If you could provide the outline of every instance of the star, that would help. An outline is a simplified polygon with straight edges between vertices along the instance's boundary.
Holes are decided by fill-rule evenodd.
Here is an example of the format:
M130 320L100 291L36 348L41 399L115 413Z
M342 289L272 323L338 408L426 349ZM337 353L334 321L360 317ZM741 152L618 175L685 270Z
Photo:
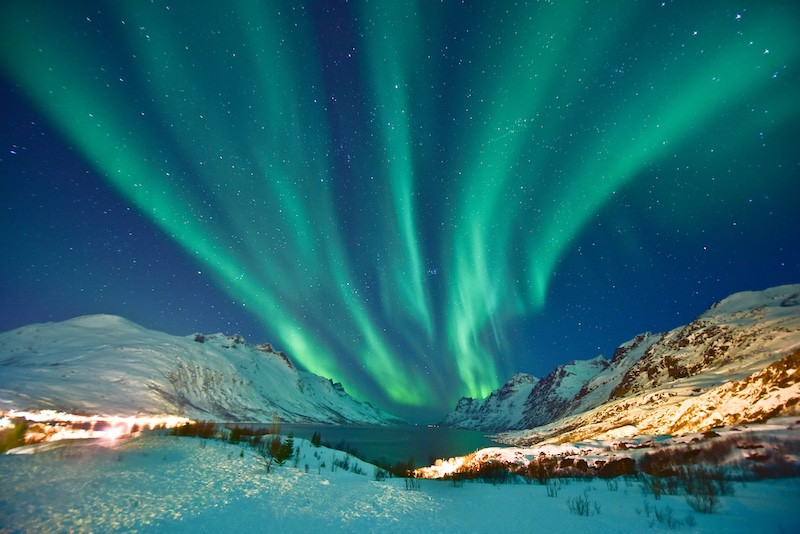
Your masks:
M673 329L680 318L737 291L798 282L800 251L785 244L800 241L793 203L800 197L795 146L774 140L800 138L799 80L800 50L779 44L795 42L791 2L775 2L756 24L733 28L710 2L668 2L671 21L702 21L704 53L674 53L686 27L652 23L654 4L630 13L613 35L592 23L607 16L602 5L586 4L579 18L558 3L506 2L499 8L460 3L357 2L357 9L335 2L304 2L305 8L283 13L282 2L205 3L202 17L187 3L172 4L168 16L159 4L122 2L111 15L100 16L84 2L8 3L0 20L0 71L2 171L10 192L0 196L3 254L0 282L0 329L87 313L116 313L149 328L177 334L235 328L248 338L281 346L302 369L343 383L347 389L394 410L449 410L460 396L483 397L523 368L543 376L565 360L608 355L638 331ZM64 32L63 21L90 17L93 31ZM694 292L698 278L719 280ZM758 192L772 200L744 204ZM743 122L739 110L755 110Z

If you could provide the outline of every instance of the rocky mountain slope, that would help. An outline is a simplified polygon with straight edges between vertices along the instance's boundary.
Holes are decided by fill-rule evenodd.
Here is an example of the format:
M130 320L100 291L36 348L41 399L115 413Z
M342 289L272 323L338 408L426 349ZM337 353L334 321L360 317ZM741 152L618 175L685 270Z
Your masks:
M269 344L251 345L238 336L196 334L180 337L149 330L117 316L93 315L57 323L35 324L0 334L0 411L53 409L70 413L123 415L146 414L170 414L205 420L270 422L275 415L285 422L388 424L400 421L368 403L359 402L346 393L340 385L319 376L297 370L287 355L272 348Z
M608 366L608 362L602 355L591 360L585 361L574 361L565 365L558 366L555 370L543 378L531 392L526 402L526 408L522 418L517 424L517 428L528 428L540 425L550 421L565 411L570 402L580 391L587 381L594 377Z
M641 334L619 347L610 361L600 358L560 366L532 387L521 414L517 410L508 418L489 410L478 410L482 417L468 419L459 415L464 406L479 406L483 401L461 400L455 411L444 420L456 426L493 431L500 430L496 422L510 420L507 429L532 429L504 434L503 441L526 444L546 440L587 439L599 436L643 433L662 434L703 430L724 424L736 424L792 410L800 398L800 391L795 374L800 346L800 288L800 284L777 287L758 292L737 293L717 303L689 324L661 334Z
M484 430L502 430L515 427L524 414L527 399L539 381L536 377L523 373L519 373L510 379L507 383L484 399L476 399L464 397L459 400L455 410L446 416L439 425L462 428L470 428Z

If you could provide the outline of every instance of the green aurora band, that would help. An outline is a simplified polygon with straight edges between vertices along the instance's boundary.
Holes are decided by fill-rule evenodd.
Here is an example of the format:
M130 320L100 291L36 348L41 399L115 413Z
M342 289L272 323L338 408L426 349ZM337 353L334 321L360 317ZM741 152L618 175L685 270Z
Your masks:
M800 116L800 99L775 85L774 73L796 71L800 54L795 21L753 7L741 21L733 11L708 9L696 32L658 30L663 43L641 58L627 49L648 41L648 30L632 23L639 15L652 18L655 6L535 2L463 17L458 6L420 1L355 2L355 52L369 116L354 118L353 130L370 142L354 152L357 186L344 208L331 154L332 139L324 70L308 9L297 3L239 1L203 7L131 2L108 4L107 12L88 17L69 3L17 3L6 6L0 29L7 43L0 48L2 68L117 190L192 255L231 296L259 318L304 369L340 381L358 395L410 406L451 406L454 399L436 394L443 389L461 394L484 397L515 368L503 332L509 322L541 311L560 257L595 215L652 165L689 151L698 134L729 130L728 152L752 140L753 132L775 129ZM752 102L767 99L778 114L745 113ZM443 286L429 271L432 265L447 275Z

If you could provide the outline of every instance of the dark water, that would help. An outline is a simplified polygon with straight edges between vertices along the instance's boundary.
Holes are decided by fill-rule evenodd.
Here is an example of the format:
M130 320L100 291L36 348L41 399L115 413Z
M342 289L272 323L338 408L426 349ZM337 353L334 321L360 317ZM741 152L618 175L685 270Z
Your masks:
M320 432L322 443L337 448L343 443L357 450L359 456L368 461L380 460L391 464L412 459L415 467L430 465L438 458L447 458L467 454L484 447L499 446L480 432L458 429L421 426L395 426L385 427L363 426L303 425L282 424L280 432L285 435L291 432L294 436L310 440L314 432Z

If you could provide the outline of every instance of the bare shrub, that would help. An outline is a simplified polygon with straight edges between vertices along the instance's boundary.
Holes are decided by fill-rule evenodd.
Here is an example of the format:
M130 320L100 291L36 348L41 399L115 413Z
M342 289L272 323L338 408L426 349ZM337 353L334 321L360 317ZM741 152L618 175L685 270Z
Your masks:
M485 483L492 483L493 485L509 483L513 476L508 465L502 462L494 461L480 464L476 475Z
M179 436L185 436L198 437L207 439L216 437L218 432L217 425L214 423L206 421L197 421L174 427L171 432L172 435Z
M388 467L384 466L391 474L397 477L406 477L413 473L414 469L414 463L413 458L409 457L406 461L399 461Z
M555 472L559 465L558 460L550 458L535 458L530 461L520 473L523 476L531 480L535 480L540 484L544 485L549 480L555 476ZM562 465L564 462L562 459Z
M663 479L659 477L647 475L642 475L640 483L640 487L643 493L648 494L652 494L656 501L661 499L661 495L665 493L665 484Z
M558 485L556 480L552 479L547 482L546 486L547 496L550 497L558 497Z
M732 486L726 482L724 476L721 472L717 473L704 468L683 469L683 478L687 496L686 501L696 512L707 514L711 514L717 509L720 502L720 496L726 491L732 491Z
M745 467L757 478L781 478L796 477L800 476L800 463L793 459L800 455L800 447L798 442L788 441L789 442L776 443L772 444L771 454L763 458L756 458L752 456L746 460Z
M421 484L419 479L410 471L409 476L405 477L405 489L408 491L419 491L421 488Z
M735 448L738 437L731 437L713 441L701 449L700 461L717 466L722 464L728 457L733 449Z
M670 529L677 529L683 522L677 519L674 514L673 509L668 505L663 509L656 507L653 508L654 516L657 522L665 526Z
M664 485L665 493L672 496L677 495L679 492L681 484L680 478L676 476L671 476L669 477L665 477L664 481Z
M590 516L590 505L587 495L577 497L573 498L567 498L567 505L570 512L576 515L581 516Z
M698 463L702 460L702 449L692 447L687 445L686 447L668 447L656 450L641 457L639 461L639 466L640 470L650 475L658 477L662 477L675 475L678 467L685 465L694 465Z
M686 501L694 510L700 513L709 514L713 513L715 509L717 509L719 502L719 497L709 486L709 491L706 493L701 493L687 496Z
M601 508L599 503L589 500L586 492L581 496L567 499L567 505L570 512L579 516L590 516L593 509L595 514L599 514Z
M350 455L345 454L345 456L341 459L334 457L333 462L334 465L344 470L345 471L349 471L351 467L350 463L351 459Z
M357 475L363 475L364 471L362 467L358 464L357 463L353 463L352 467L350 468L350 472Z
M725 471L721 468L709 468L702 466L688 466L680 469L679 475L687 494L692 495L699 493L705 493L709 491L709 485L719 495L734 495L734 490L733 483L726 475Z
M374 480L377 481L383 481L387 478L388 474L388 472L384 469L380 467L376 466L374 468Z
M635 461L632 458L624 457L623 458L613 459L602 465L597 472L598 477L608 479L628 475L632 475L636 473Z
M517 480L515 474L521 474L527 477L525 468L521 470L514 465L502 461L494 460L487 460L489 461L466 463L446 478L453 480L455 485L456 481L473 480L480 480L486 483L492 483L493 485L511 483L516 483Z

